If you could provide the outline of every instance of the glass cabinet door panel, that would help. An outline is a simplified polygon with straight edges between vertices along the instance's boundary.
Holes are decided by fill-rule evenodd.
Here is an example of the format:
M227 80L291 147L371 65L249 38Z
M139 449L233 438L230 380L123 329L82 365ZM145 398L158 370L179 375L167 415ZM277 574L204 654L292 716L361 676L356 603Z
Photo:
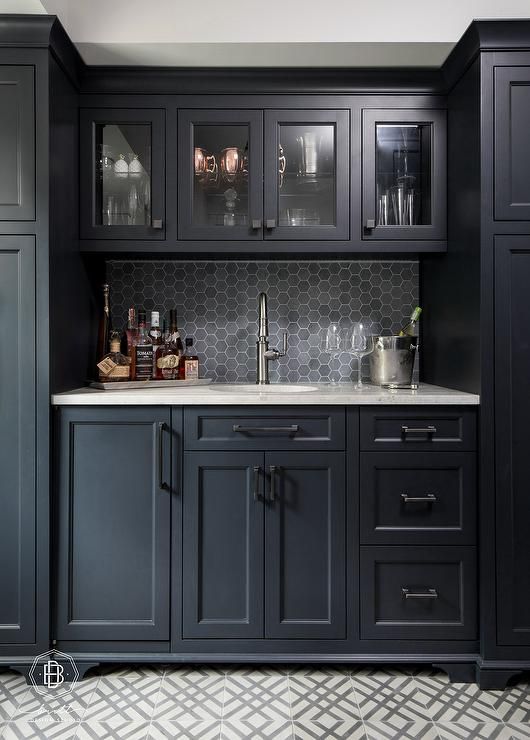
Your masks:
M200 110L180 110L178 114L178 205L179 239L230 240L263 239L262 221L263 205L263 169L262 111L243 110L204 109Z
M119 226L150 226L152 193L151 184L151 145L152 137L150 124L131 124L97 123L95 127L96 180L95 185L95 224L112 227Z
M442 240L446 238L446 112L438 110L386 110L368 109L363 111L362 186L363 239L398 240Z
M310 111L266 111L265 218L266 238L287 239L320 239L349 238L349 152L348 111Z

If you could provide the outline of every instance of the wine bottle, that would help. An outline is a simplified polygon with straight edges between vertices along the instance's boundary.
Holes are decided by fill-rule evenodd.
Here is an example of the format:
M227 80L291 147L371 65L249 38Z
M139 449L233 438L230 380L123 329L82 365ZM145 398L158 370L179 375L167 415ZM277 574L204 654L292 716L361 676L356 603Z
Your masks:
M400 330L399 336L418 336L418 321L421 314L423 310L418 306L416 306L413 311L410 318L409 323Z
M103 293L103 308L100 317L98 332L97 349L97 362L109 352L109 342L112 325L111 320L109 293L109 285L105 283L102 287Z

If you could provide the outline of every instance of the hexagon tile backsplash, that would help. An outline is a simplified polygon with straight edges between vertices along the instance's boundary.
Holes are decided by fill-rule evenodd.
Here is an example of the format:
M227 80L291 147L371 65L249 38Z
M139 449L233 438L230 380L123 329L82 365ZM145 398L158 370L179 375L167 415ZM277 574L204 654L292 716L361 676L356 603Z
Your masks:
M330 323L340 322L345 325L363 319L372 321L374 332L388 334L398 331L419 301L419 263L413 261L122 261L107 261L107 278L111 288L111 310L116 329L125 326L128 307L160 310L162 317L167 316L170 308L176 308L181 336L193 336L195 350L201 361L201 374L218 382L255 381L256 366L257 298L260 291L268 293L270 347L280 347L284 329L289 333L288 356L270 365L271 380L325 382L330 380L330 358L320 350L321 333ZM334 368L343 382L353 378L356 361L348 355L342 355ZM365 360L363 376L369 371Z

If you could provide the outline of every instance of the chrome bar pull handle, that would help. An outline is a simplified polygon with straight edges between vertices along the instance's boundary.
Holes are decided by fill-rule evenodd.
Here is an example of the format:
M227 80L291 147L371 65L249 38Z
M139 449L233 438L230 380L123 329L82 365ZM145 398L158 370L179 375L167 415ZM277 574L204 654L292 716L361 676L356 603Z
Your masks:
M259 501L259 492L260 474L260 470L261 470L260 466L254 466L253 469L254 474L253 495L254 501Z
M236 424L232 426L233 432L242 433L251 433L255 432L268 433L284 433L293 434L299 432L299 426L295 424L282 426L247 426Z
M437 428L432 425L428 425L425 427L416 427L418 428L409 427L406 425L402 425L401 430L402 436L406 437L409 434L424 434L431 438L437 432Z
M432 504L437 502L438 500L437 496L433 494L427 494L424 496L410 496L406 493L401 493L401 499L403 503L423 503Z
M266 229L270 230L275 228L276 226L276 220L274 219L266 219L265 224Z
M158 422L158 477L159 489L164 490L169 490L170 488L168 484L163 480L164 462L164 446L163 433L167 428L165 422Z
M270 479L270 484L269 499L272 504L275 500L276 496L275 491L275 482L277 466L272 465L269 467Z
M437 599L439 595L436 589L432 588L427 588L421 591L412 591L408 588L402 586L402 598L407 599Z

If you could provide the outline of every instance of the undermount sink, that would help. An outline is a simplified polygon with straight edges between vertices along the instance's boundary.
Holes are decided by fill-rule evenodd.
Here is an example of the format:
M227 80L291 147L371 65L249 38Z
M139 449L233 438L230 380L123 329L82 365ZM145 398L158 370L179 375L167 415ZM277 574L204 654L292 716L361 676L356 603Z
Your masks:
M238 393L261 394L290 393L300 393L318 391L317 387L309 385L304 385L292 383L278 383L268 385L246 384L213 384L207 387L211 390L217 392Z

